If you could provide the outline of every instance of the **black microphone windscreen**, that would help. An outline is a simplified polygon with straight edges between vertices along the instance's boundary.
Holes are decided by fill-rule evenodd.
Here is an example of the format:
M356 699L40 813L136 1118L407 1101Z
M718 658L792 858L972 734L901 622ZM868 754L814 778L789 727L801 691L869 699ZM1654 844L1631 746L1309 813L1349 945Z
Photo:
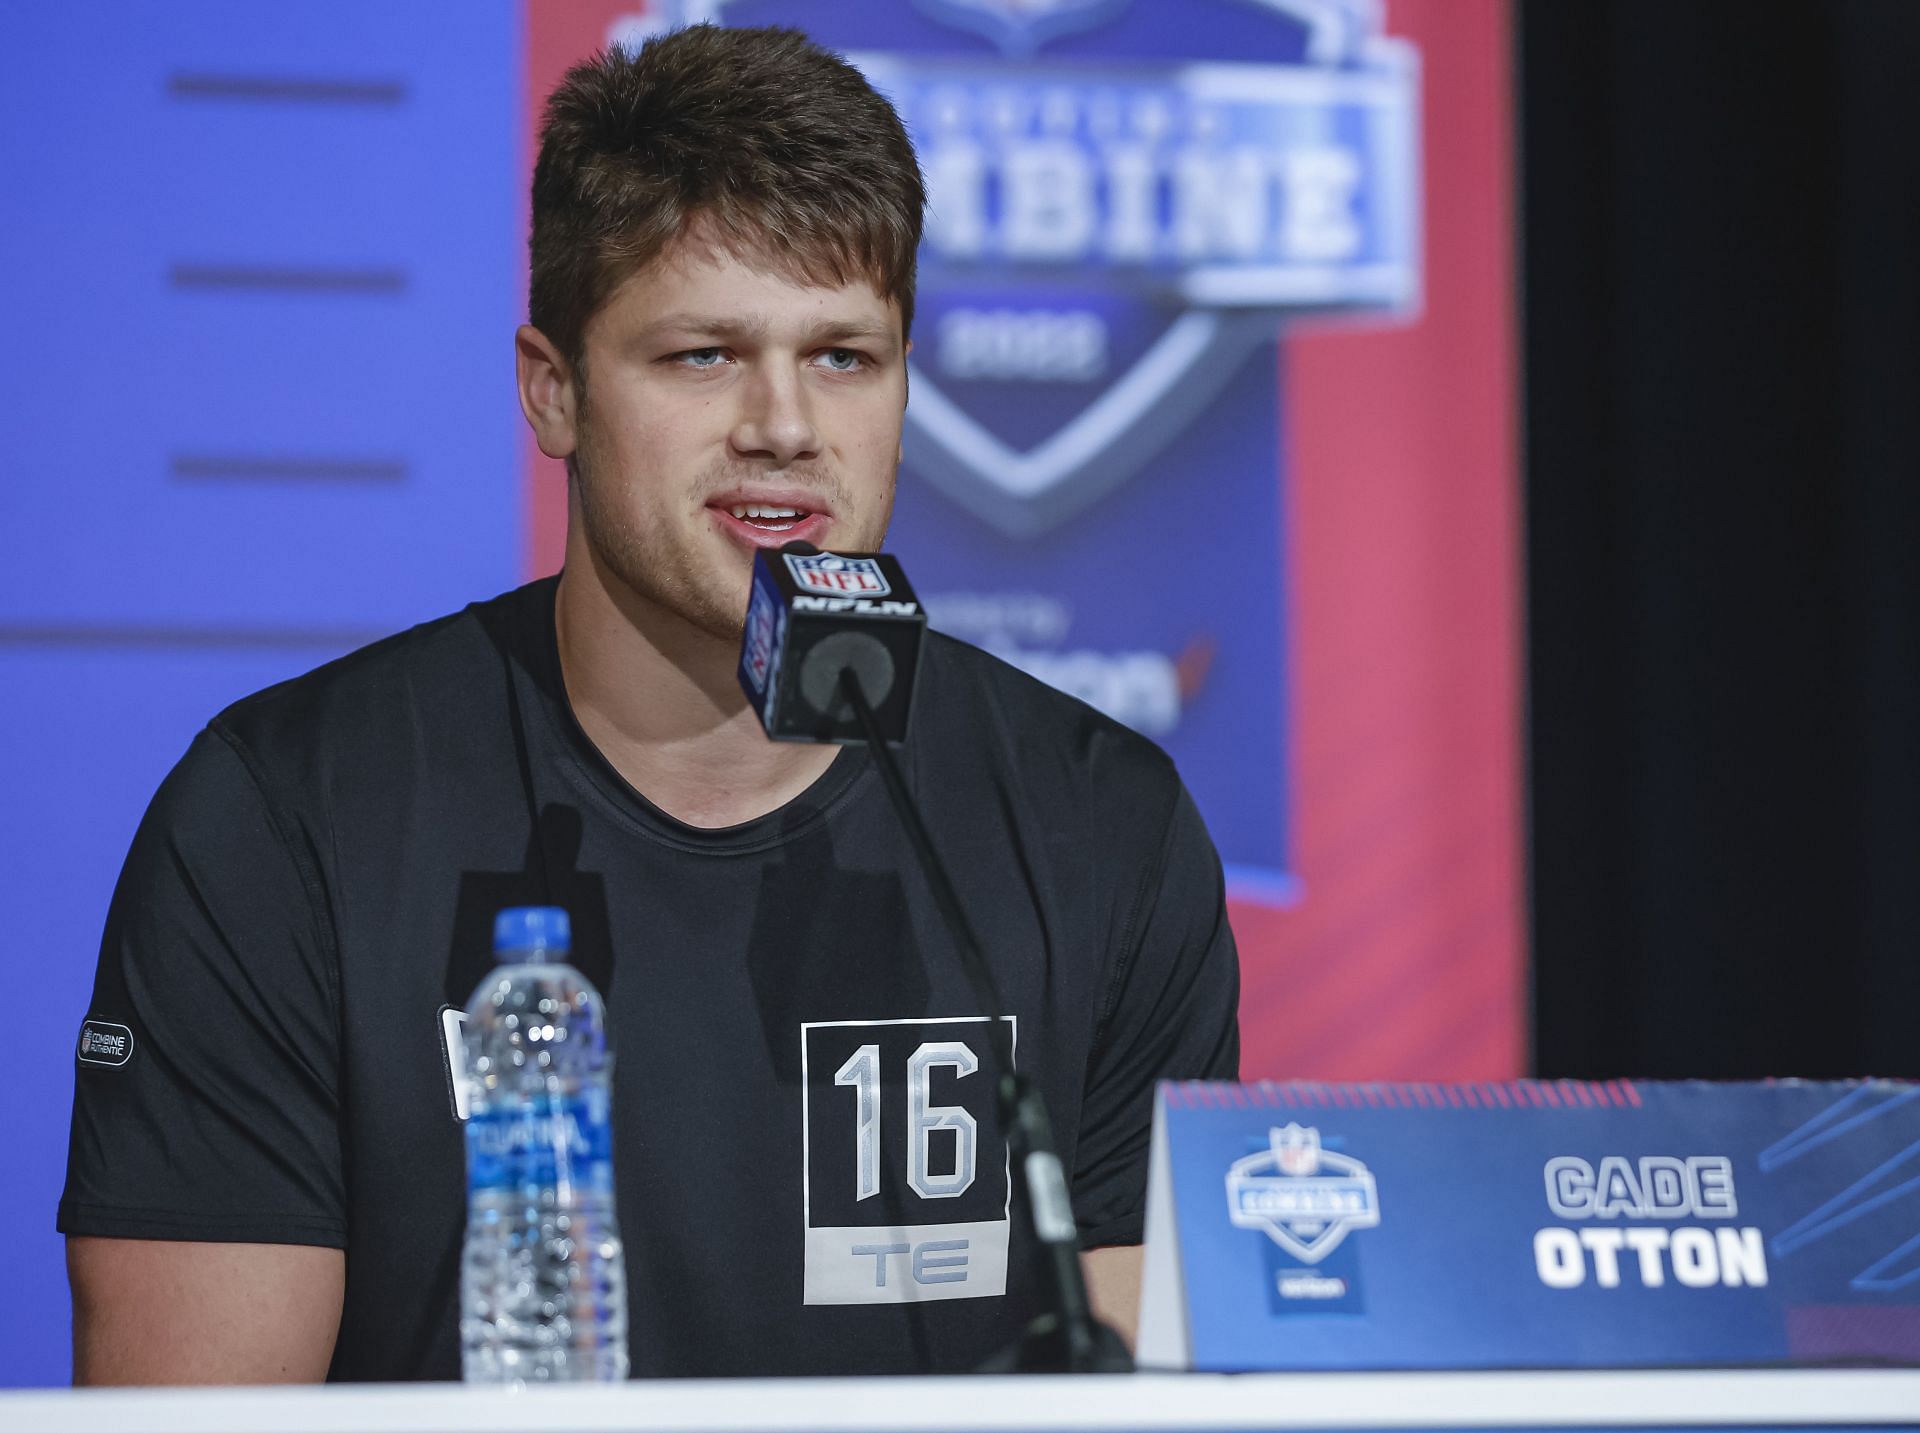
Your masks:
M865 740L864 730L841 690L842 673L852 671L884 741L904 741L926 617L897 561L888 554L823 552L796 541L777 551L762 549L755 556L739 669L739 682L771 738L796 741L857 742Z
M870 635L855 631L838 631L823 638L807 652L800 671L800 693L811 709L839 722L853 713L840 687L842 672L851 670L869 706L878 710L886 701L894 685L895 663L886 646Z

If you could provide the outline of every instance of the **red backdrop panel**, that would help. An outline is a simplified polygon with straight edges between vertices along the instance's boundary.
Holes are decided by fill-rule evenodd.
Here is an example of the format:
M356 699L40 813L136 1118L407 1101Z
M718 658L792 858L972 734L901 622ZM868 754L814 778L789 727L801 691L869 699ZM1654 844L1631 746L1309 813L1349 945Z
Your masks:
M1409 327L1295 335L1283 362L1293 595L1295 840L1305 897L1295 910L1234 909L1245 955L1243 1011L1247 1074L1345 1079L1490 1079L1518 1074L1526 1057L1520 538L1514 306L1510 20L1505 0L1393 0L1388 29L1411 40L1422 56L1426 298L1423 316Z

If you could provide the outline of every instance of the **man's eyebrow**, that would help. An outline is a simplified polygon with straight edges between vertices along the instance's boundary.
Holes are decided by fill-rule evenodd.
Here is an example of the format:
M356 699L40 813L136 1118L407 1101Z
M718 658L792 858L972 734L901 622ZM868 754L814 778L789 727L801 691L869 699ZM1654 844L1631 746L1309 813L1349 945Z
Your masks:
M829 343L845 340L879 341L886 342L895 339L895 330L891 324L862 320L848 320L829 323L814 331L815 339Z
M728 339L758 339L765 335L769 326L765 317L733 317L705 316L694 313L669 313L647 324L644 331L650 334L691 334Z
M707 316L689 312L666 314L646 325L644 332L648 336L669 335L708 337L725 342L759 341L767 336L771 325L765 317ZM830 321L806 330L809 343L834 345L850 341L892 343L896 336L892 324L872 320L849 319Z

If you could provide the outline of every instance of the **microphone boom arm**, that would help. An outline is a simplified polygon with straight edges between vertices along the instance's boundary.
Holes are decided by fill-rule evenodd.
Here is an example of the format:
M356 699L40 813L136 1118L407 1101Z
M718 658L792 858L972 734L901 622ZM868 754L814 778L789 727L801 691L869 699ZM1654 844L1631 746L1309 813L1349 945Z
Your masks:
M988 1015L999 1074L998 1108L1035 1236L1046 1251L1051 1313L1039 1318L1014 1352L1006 1371L1131 1372L1133 1364L1115 1333L1093 1317L1080 1262L1077 1229L1041 1090L1023 1073L1015 1069L1001 1014L1007 1009L975 933L881 731L856 672L849 665L840 671L839 689L857 720L932 891L937 907L955 939L977 1000Z

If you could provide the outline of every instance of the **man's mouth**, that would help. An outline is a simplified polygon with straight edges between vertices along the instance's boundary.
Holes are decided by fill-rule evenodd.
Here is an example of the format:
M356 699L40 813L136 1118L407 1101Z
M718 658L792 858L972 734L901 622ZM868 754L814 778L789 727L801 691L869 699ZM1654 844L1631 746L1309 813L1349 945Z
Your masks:
M831 524L831 514L793 502L732 500L723 499L707 505L722 530L733 542L749 548L777 547L788 541L801 540L823 543Z
M756 504L737 504L725 509L736 519L751 527L774 533L789 531L811 516L809 512L797 508Z

